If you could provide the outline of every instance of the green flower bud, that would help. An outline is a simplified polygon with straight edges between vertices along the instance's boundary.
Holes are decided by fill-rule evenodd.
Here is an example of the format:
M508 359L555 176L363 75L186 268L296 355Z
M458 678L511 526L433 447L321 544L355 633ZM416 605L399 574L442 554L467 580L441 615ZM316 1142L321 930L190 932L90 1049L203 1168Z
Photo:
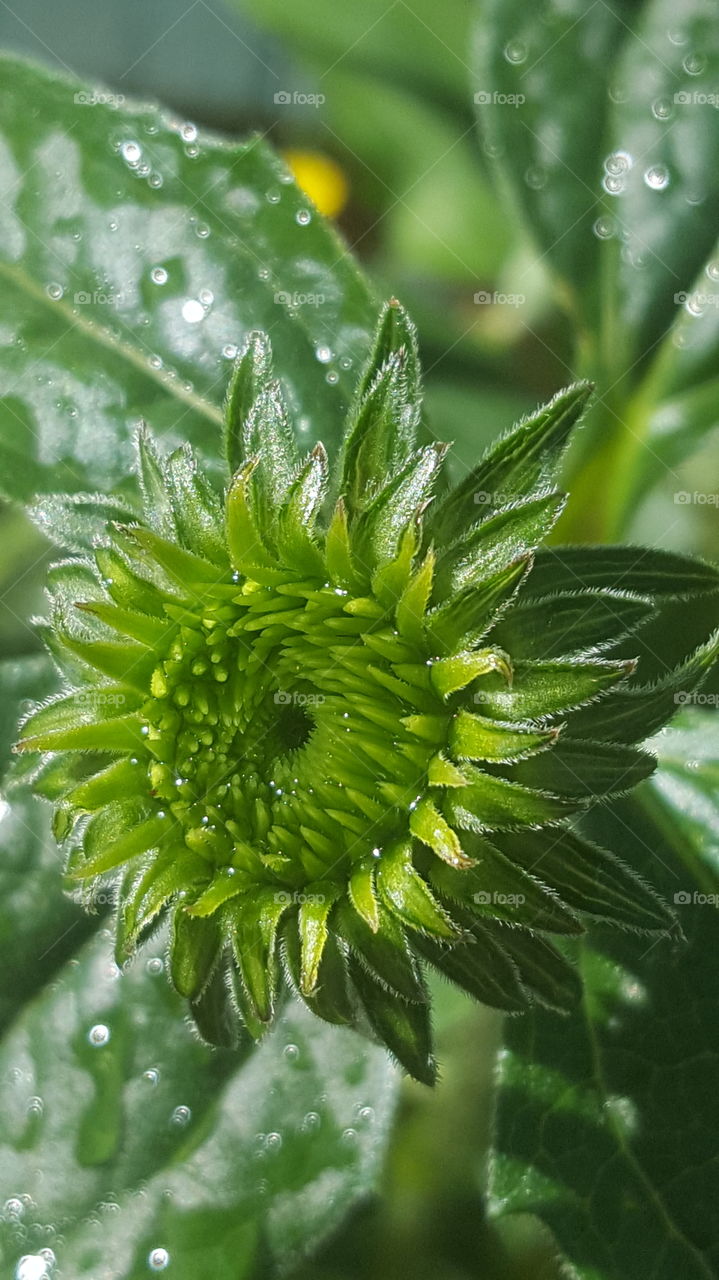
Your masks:
M320 445L300 458L264 335L253 333L238 360L227 398L226 454L231 475L222 495L201 473L188 446L162 458L148 433L138 439L139 506L98 540L93 563L76 558L57 566L49 642L68 689L25 721L19 750L45 753L36 786L56 803L55 831L68 847L68 873L86 886L115 884L118 962L124 962L162 917L171 917L170 974L207 1040L230 1043L244 1025L254 1038L264 1034L287 986L322 1018L371 1031L421 1081L435 1078L425 967L433 966L485 1003L514 1012L535 999L566 1009L578 996L575 972L549 938L580 934L587 915L650 931L666 929L672 918L657 897L612 854L587 843L571 823L599 799L630 789L650 773L655 761L633 744L658 728L674 710L673 683L643 688L615 647L652 616L651 592L628 589L617 550L571 553L535 552L560 515L565 499L552 485L566 445L591 390L573 385L503 439L456 489L442 483L446 445L416 443L421 407L415 331L401 307L393 301L383 311L373 352L360 381L336 467ZM680 672L682 690L701 680L717 644L701 649Z

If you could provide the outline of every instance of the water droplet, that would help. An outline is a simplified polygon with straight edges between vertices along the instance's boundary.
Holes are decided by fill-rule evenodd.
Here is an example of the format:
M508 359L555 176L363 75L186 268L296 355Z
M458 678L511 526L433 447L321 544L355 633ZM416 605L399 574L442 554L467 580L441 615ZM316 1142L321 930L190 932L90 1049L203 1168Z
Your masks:
M548 177L547 172L542 166L535 165L527 169L524 176L527 186L534 190L539 190L546 186Z
M44 1102L42 1098L38 1096L33 1096L28 1100L27 1107L27 1113L31 1115L41 1115L44 1110Z
M205 223L198 223L195 229L195 233L199 238L204 239L208 238L210 235L210 227Z
M306 209L299 209L295 215L295 219L298 224L302 226L308 225L311 221L311 212Z
M163 1248L154 1248L148 1256L148 1265L151 1271L158 1272L165 1270L169 1264L170 1256L167 1250Z
M327 363L331 361L333 353L330 347L320 344L315 349L315 355L317 360L322 363Z
M140 162L142 153L141 148L137 141L131 140L123 142L120 146L120 153L127 164L133 168L137 168Z
M198 297L204 308L210 307L214 301L214 295L212 291L208 289L203 289L199 291Z
M149 974L154 975L162 973L164 968L164 963L162 959L158 957L153 957L146 962L146 969Z
M168 271L163 267L157 266L152 269L150 274L153 282L158 285L164 285L168 279Z
M513 64L521 64L526 60L527 54L527 47L522 41L516 40L508 43L505 47L504 52L504 56L507 61Z
M706 276L713 281L719 281L719 261L713 261L708 263L705 269Z
M24 1205L22 1200L18 1197L11 1197L4 1203L4 1214L11 1218L17 1218L21 1217L24 1211Z
M687 74L694 76L700 75L706 67L706 58L701 54L697 52L693 52L685 56L682 65Z
M623 177L611 174L605 174L603 181L603 186L606 192L611 195L619 195L624 191L625 185Z
M265 1146L268 1152L275 1153L281 1149L282 1145L282 1136L277 1132L270 1132L265 1139Z
M667 35L670 42L676 46L682 46L688 42L688 35L684 32L678 29L671 29L667 31Z
M159 189L163 184L163 178L161 174L155 171L150 173L148 180L149 185L154 189Z
M644 182L651 190L664 190L669 184L670 178L669 173L666 167L662 165L653 165L644 172Z
M334 371L329 371L326 375L325 381L330 385L334 385L338 383L339 377L338 373Z
M49 297L53 300L59 300L63 297L64 291L63 286L56 282L52 282L46 286L46 291Z
M286 1060L290 1062L296 1062L299 1057L299 1049L296 1044L290 1043L283 1048L283 1055Z
M615 176L622 175L628 172L633 165L633 157L627 152L623 150L618 150L609 154L604 161L604 168L607 173Z
M48 1260L40 1254L23 1255L17 1263L14 1274L14 1280L47 1280L48 1274Z
M187 299L182 306L182 317L187 323L194 324L203 320L205 315L205 309L200 301L195 299Z
M343 356L339 361L340 367L344 370L349 370L352 366L352 361L351 357L347 356Z
M655 118L659 120L665 120L670 118L673 113L673 102L668 98L657 98L652 105L652 112Z
M358 1136L356 1129L349 1127L342 1132L342 1140L345 1145L352 1146L356 1143Z
M192 1115L190 1107L179 1105L173 1111L171 1117L171 1123L174 1127L183 1128L189 1124Z
M605 217L601 217L596 220L593 227L594 234L599 238L605 240L611 239L615 233L615 225L612 219Z
M320 1116L317 1112L311 1111L306 1113L301 1124L301 1130L304 1132L314 1132L318 1130L321 1124L321 1120Z
M222 355L225 359L232 360L236 359L238 352L238 347L234 344L226 344L222 349Z
M191 122L186 122L181 126L180 133L184 141L190 143L196 141L198 136L198 130L196 125Z
M154 1068L150 1068L143 1072L142 1079L152 1087L156 1087L160 1078L160 1073L158 1069Z
M88 1042L95 1047L101 1047L107 1044L111 1037L110 1029L104 1024L95 1024L90 1030L88 1034Z
M375 1112L373 1108L369 1106L361 1106L358 1111L358 1116L365 1124L371 1124L375 1118Z
M281 194L278 189L273 188L266 192L266 200L271 204L278 204L281 198Z

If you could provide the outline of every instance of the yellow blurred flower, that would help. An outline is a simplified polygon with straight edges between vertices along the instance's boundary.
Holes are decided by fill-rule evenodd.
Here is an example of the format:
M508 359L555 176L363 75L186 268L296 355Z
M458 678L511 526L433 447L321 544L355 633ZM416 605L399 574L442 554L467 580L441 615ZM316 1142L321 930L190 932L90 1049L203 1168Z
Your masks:
M315 151L290 149L284 152L284 157L292 170L298 184L322 214L331 218L337 217L345 207L348 196L349 186L345 173L337 163L327 155Z

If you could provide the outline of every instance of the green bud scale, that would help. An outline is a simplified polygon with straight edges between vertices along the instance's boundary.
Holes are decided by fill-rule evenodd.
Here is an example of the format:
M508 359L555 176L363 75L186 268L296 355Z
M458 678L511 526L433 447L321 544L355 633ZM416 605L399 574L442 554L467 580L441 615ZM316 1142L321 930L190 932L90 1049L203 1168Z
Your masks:
M118 962L123 963L160 919L171 918L170 975L207 1040L225 1044L266 1031L288 987L324 1020L358 1027L382 1040L412 1075L430 1083L435 1075L425 971L430 965L488 1005L519 1012L535 999L565 1009L578 997L576 972L549 938L577 936L591 917L649 931L667 929L672 917L652 892L611 853L590 844L576 829L576 818L599 800L628 790L650 774L655 760L634 745L669 719L677 680L684 691L701 679L717 648L710 642L662 684L644 688L616 647L654 615L651 590L637 588L621 548L535 553L564 508L553 480L591 389L572 386L505 437L453 491L443 481L444 444L417 445L421 406L415 331L395 301L383 310L374 347L351 408L340 457L332 467L322 446L300 458L264 335L252 333L235 367L226 404L227 484L222 492L200 473L188 446L163 458L144 430L138 440L139 499L124 520L101 523L92 558L75 557L56 567L47 639L67 687L25 721L18 750L43 753L35 787L55 803L55 834L67 846L68 874L88 888L114 886Z

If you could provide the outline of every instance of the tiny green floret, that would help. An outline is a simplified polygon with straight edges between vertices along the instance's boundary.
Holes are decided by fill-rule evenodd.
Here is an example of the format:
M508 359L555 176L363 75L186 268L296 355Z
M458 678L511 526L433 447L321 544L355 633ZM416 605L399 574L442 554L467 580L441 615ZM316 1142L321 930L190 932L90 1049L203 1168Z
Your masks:
M379 1038L413 1076L430 1084L435 1076L425 969L429 964L489 1005L518 1012L535 999L562 1010L576 1001L579 979L550 936L577 936L591 917L649 931L665 930L673 919L658 897L612 854L585 841L574 821L593 804L632 788L653 770L654 760L635 745L673 713L675 683L643 687L618 647L654 614L652 595L602 575L602 548L586 552L592 581L570 580L559 552L548 554L535 576L534 555L562 512L566 497L553 486L565 449L591 392L586 384L573 385L503 438L456 489L442 480L447 445L417 443L421 404L416 334L404 310L393 300L383 309L373 350L359 382L339 458L331 464L322 445L300 457L264 334L252 333L237 362L226 401L227 482L223 492L204 477L187 445L164 457L144 429L137 441L138 505L123 523L110 523L90 559L75 558L57 567L48 641L67 687L25 720L18 750L43 753L35 784L55 805L55 833L67 848L68 870L88 894L114 886L118 963L124 963L154 926L170 917L170 975L206 1040L227 1044L266 1032L288 987L324 1020L357 1027ZM691 657L675 678L683 691L699 682L717 650L715 641Z

